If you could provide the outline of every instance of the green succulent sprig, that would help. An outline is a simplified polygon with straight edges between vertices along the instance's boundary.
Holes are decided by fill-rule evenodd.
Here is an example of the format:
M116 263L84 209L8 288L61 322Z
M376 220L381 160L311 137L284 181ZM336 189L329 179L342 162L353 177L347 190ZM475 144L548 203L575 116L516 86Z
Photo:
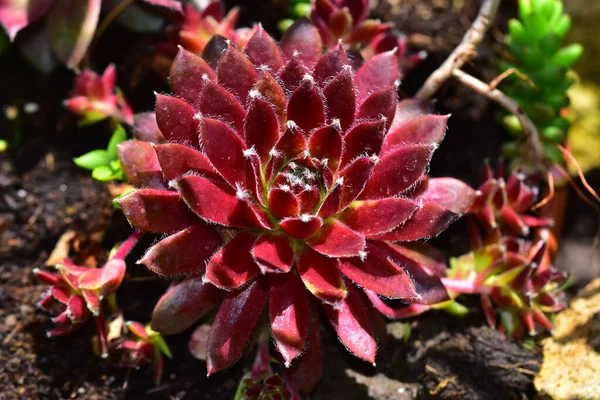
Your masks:
M120 125L118 125L112 136L106 149L99 149L93 150L81 156L74 159L75 164L82 168L92 171L92 177L98 181L107 182L113 180L125 180L124 174L118 159L117 148L118 144L127 140L127 134L124 128Z
M504 90L506 94L516 100L537 127L545 149L546 156L551 160L560 164L564 164L562 153L556 148L556 144L563 144L571 124L566 111L569 104L567 91L576 81L568 71L582 55L583 49L580 44L563 45L564 40L571 27L571 18L564 13L562 0L519 0L519 19L509 20L509 33L506 38L506 44L514 59L509 62L500 62L501 73L512 69L520 72L507 78ZM519 158L522 154L524 135L518 119L513 115L509 115L504 118L504 124L515 136L515 140L507 143L504 148L506 155L511 158Z

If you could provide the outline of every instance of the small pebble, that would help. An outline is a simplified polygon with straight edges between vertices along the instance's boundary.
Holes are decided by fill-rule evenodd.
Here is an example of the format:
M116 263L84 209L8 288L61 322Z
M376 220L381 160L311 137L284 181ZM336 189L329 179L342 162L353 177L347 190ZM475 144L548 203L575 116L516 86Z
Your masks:
M23 199L24 198L27 196L27 192L23 189L19 189L16 194L17 194L18 197Z
M65 184L62 184L59 186L59 190L62 192L66 192L68 188L69 187Z

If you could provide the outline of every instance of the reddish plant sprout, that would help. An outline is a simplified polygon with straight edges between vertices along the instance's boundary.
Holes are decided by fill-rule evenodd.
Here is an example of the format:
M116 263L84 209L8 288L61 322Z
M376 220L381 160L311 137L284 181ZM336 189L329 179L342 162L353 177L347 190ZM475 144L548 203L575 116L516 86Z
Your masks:
M116 72L115 65L109 65L101 76L98 75L93 71L87 68L77 75L74 82L74 92L72 96L64 102L65 106L72 112L82 117L81 124L90 124L108 118L112 118L119 122L133 124L133 112L119 88L116 87Z
M567 281L567 275L553 268L547 255L547 235L542 235L541 239L535 242L513 237L503 237L501 241L476 248L470 253L450 261L451 267L448 271L448 278L444 280L445 286L453 296L462 293L475 293L481 295L481 304L488 322L492 327L496 327L499 314L500 329L513 336L522 337L526 334L536 335L536 324L551 332L553 328L551 323L552 315L565 307L563 289ZM484 241L479 239L479 244Z
M208 3L204 9L199 10L190 4L186 4L183 8L183 12L177 24L170 33L171 41L169 44L165 44L159 47L160 51L172 58L177 54L177 46L181 46L190 51L197 54L202 54L206 46L213 36L218 35L232 41L238 46L243 47L249 39L253 31L249 28L236 28L239 17L239 8L235 7L225 14L225 9L221 0L213 0Z
M390 25L373 19L367 19L369 10L369 0L314 0L312 3L311 18L313 22L318 29L324 44L327 48L334 47L340 41L350 45L358 43L368 42L375 38L378 34L390 30Z
M509 229L512 234L526 236L530 233L530 228L546 227L553 225L553 220L528 214L534 205L538 196L538 188L527 184L525 175L514 171L506 181L503 177L503 169L499 167L495 174L487 164L483 172L484 180L479 189L478 195L468 213L476 215L486 232L499 232L499 224Z
M125 257L137 242L141 234L134 232L119 248L102 268L89 268L76 265L68 259L56 266L58 273L50 272L34 268L35 275L42 281L50 285L50 289L43 294L39 303L39 307L54 317L52 321L56 326L47 333L49 337L68 335L80 327L92 316L95 318L103 357L107 354L106 336L102 305L103 300L110 300L123 280L126 270Z
M369 0L313 0L312 5L311 17L314 24L319 30L324 45L328 48L334 47L341 41L346 47L360 50L360 54L363 59L367 60L378 54L396 50L400 68L403 74L407 74L426 57L426 52L420 52L416 54L409 54L405 36L392 28L390 24L367 18L369 10Z
M120 356L120 365L128 368L139 369L146 366L150 368L152 376L157 385L160 383L163 370L163 355L171 358L172 356L167 344L159 333L152 330L149 325L145 326L139 322L129 321L126 325L129 334L124 338L118 339L110 343L109 349L111 354L116 354Z
M268 351L268 338L259 342L259 349L252 370L243 377L234 396L234 400L298 400L300 398L293 388L289 388L286 384L284 380L280 375L274 374L270 364L271 358Z
M317 306L323 308L343 344L357 357L375 364L376 343L371 306L365 306L363 289L416 304L433 304L449 299L440 279L425 265L405 255L397 242L412 241L437 235L467 210L475 196L475 190L452 178L428 178L425 173L431 157L445 133L447 116L430 115L422 100L397 101L398 60L394 52L378 54L355 71L349 64L345 50L339 45L322 55L322 42L317 29L306 19L301 19L285 32L280 46L259 26L242 53L231 42L216 59L203 59L182 48L172 66L170 80L175 96L157 95L156 122L168 143L153 145L137 141L119 144L120 159L126 176L140 189L118 200L128 221L139 230L167 234L139 260L151 270L166 276L190 274L183 282L171 288L156 304L151 327L165 335L184 331L214 307L219 306L208 340L207 365L209 375L232 365L240 356L264 308L268 306L272 335L294 386L309 392L319 379L321 368Z

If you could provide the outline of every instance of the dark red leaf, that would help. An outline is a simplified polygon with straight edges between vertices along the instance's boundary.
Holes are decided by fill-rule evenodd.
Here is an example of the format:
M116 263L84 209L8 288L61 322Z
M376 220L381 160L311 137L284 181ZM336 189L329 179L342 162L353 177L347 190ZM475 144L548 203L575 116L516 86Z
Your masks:
M210 258L219 247L221 243L221 237L214 228L206 224L199 222L198 224L167 237L150 248L139 262L153 271L163 275L174 275L192 272L200 272L204 270L206 265L206 261Z
M238 234L211 258L207 266L206 271L205 280L220 288L227 289L234 289L240 287L246 283L260 272L258 267L253 259L251 252L256 240L256 236L243 231Z
M209 375L231 366L239 358L261 314L268 296L268 286L263 279L258 279L238 292L231 292L225 298L215 318L209 338L207 360L207 371Z

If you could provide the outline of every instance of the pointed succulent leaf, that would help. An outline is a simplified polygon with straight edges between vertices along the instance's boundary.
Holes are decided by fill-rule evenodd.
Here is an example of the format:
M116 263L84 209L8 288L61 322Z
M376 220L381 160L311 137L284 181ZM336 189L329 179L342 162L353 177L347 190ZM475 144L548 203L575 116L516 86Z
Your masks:
M347 68L329 82L323 91L324 96L327 104L328 118L330 123L335 119L339 119L341 127L344 132L350 127L355 118L355 110L356 104L354 84L351 71Z
M223 184L219 185L208 179L203 177L192 175L188 175L178 181L176 185L179 193L189 208L200 217L208 221L227 226L237 227L258 226L264 228L269 227L259 214L256 208L243 199L246 193L239 193L241 200L232 189L228 188Z
M180 144L172 143L154 145L154 150L163 175L169 181L181 179L185 175L191 173L198 174L214 181L221 181L221 177L214 168L206 156L201 152Z
M425 203L420 206L406 223L391 231L383 234L377 237L378 240L401 241L412 241L422 239L426 239L437 235L443 231L460 216L445 208L434 203Z
M119 144L118 147L119 158L123 171L129 182L138 187L146 187L158 189L167 189L160 166L153 146L150 143L141 141L127 141Z
M220 85L226 88L237 97L237 98L243 105L252 87L258 78L256 70L248 58L244 55L232 45L230 44L221 57L217 69L217 78Z
M283 60L281 54L277 45L271 36L260 26L256 30L246 46L245 46L244 50L249 59L256 68L267 66L272 71L278 71L283 65Z
M407 299L409 301L419 296L416 290L414 283L409 275L403 270L390 261L383 255L371 246L367 246L366 251L366 255L364 258L356 257L343 260L340 265L340 268L343 273L361 287L371 290L378 294L386 297Z
M256 241L252 250L252 257L263 273L286 273L290 271L294 260L294 251L292 246L288 239L283 236L261 235Z
M246 283L260 272L259 268L252 255L252 250L255 244L257 237L246 232L240 232L211 258L207 266L205 280L218 287L228 290L238 288Z
M149 249L139 262L147 267L151 270L162 275L174 275L192 272L200 272L204 270L207 261L219 247L221 243L221 238L214 228L206 224L197 221L196 224L190 227L165 238L160 241Z
M340 43L334 47L328 50L319 60L314 69L314 78L319 85L324 86L331 77L342 76L339 75L348 64L348 60L346 52Z
M183 100L172 96L156 94L156 121L159 128L164 137L168 140L175 141L181 143L187 143L197 147L198 143L198 122L195 118L196 110Z
M376 155L380 153L382 143L384 139L386 123L382 118L378 120L362 122L353 126L344 138L344 151L342 159L342 165L346 165L360 156L367 155L367 156Z
M304 347L307 334L309 327L308 323L309 315L309 302L308 293L298 275L294 274L288 274L284 275L270 275L270 318L271 330L277 347L282 355L287 366L291 363L293 359L299 356ZM311 329L315 329L314 325Z
M139 189L123 197L118 200L119 205L126 217L133 226L142 231L162 233L168 233L184 229L199 221L188 209L178 193L170 191L154 189Z
M456 214L462 215L467 211L477 196L477 192L462 181L452 178L429 178L417 191L417 195L412 199L415 201L429 202L434 203L447 209Z
M153 311L151 323L152 329L165 335L180 333L192 326L196 322L219 303L223 297L224 293L208 283L204 283L200 276L194 276L180 283L173 286L160 298Z
M419 178L423 175L432 155L433 149L430 145L407 145L399 148L383 156L375 165L370 179L365 189L361 195L361 199L371 199L395 196L399 193L409 188L417 182Z
M225 298L214 320L209 338L207 360L207 366L208 374L212 374L230 366L240 357L253 329L261 314L268 296L268 286L263 279L257 279L240 291L230 292Z
M322 255L309 248L302 250L298 258L297 263L298 272L306 288L315 296L320 300L328 304L338 304L347 294L347 289L341 273L339 269L339 260Z
M293 93L289 100L287 111L288 120L294 121L304 132L309 132L325 123L325 107L322 96L319 91L311 76L305 76L301 84Z
M375 364L375 356L377 348L374 331L359 295L355 288L348 292L348 296L335 307L325 305L325 310L328 318L342 343L356 356L372 364Z
M299 239L304 239L312 235L322 226L323 222L321 218L313 216L307 215L303 215L299 217L284 218L280 223L280 225L284 232L285 232L292 237Z
M314 234L305 240L310 247L320 253L330 257L351 257L359 255L360 252L364 250L365 244L365 237L351 229L346 225L335 219L333 219L325 222L321 228Z
M372 93L382 89L386 89L394 85L399 77L398 61L396 51L392 51L384 53L378 54L363 64L356 73L356 81L360 99L364 99Z
M216 75L212 69L202 58L187 50L181 47L178 52L173 62L170 73L169 81L172 89L175 94L181 97L191 104L196 104L207 79L215 81Z
M226 124L218 120L209 118L203 118L200 124L200 138L204 152L214 167L234 189L239 185L244 185L245 181L245 174L246 158L244 154L245 146L240 137L233 132Z
M382 148L382 154L392 151L395 147L410 144L439 144L443 138L446 130L447 121L449 116L427 115L410 121L400 126L386 136Z
M351 204L338 218L352 229L362 234L370 236L384 233L397 227L409 219L414 213L418 209L418 205L409 200L401 198L387 198L378 200L356 201Z
M252 95L256 92L251 92L247 108L247 113L244 126L245 140L248 148L254 148L261 160L265 163L269 159L271 151L279 139L279 120L273 108L267 101L261 98L260 94Z
M322 43L320 35L318 31L307 18L303 17L295 22L291 27L287 29L282 38L281 43L281 49L284 56L289 60L296 54L303 64L307 67L311 69L315 66L321 54L322 48Z

